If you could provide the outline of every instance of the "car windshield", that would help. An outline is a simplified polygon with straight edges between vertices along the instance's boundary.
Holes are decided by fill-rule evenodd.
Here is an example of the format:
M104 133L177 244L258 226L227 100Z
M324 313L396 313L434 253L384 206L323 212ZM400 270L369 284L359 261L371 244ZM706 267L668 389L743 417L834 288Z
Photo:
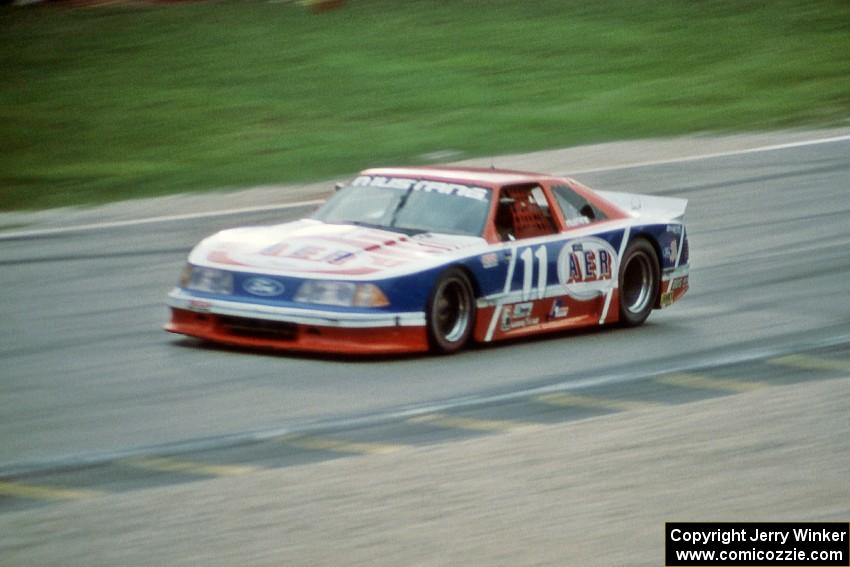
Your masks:
M340 190L314 214L313 218L330 223L349 223L388 229L411 234L429 232L481 236L490 206L491 191L485 188L452 183L393 177L359 176L351 185Z

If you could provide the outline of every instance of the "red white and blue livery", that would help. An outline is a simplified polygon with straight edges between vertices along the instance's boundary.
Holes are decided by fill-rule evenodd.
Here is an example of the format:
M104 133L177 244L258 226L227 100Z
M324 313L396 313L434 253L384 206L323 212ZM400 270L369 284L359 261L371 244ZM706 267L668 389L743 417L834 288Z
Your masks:
M567 329L618 323L632 327L643 323L653 309L667 307L688 291L688 238L684 223L685 199L594 191L569 178L497 169L426 167L367 169L331 198L310 218L278 225L225 229L196 245L177 286L168 296L172 314L167 331L238 346L355 354L416 352L420 351L455 352L472 340L483 343Z

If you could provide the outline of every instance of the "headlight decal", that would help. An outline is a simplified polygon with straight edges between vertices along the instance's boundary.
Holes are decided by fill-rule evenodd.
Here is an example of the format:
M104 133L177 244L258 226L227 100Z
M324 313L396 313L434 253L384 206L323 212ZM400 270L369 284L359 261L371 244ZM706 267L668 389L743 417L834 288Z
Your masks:
M356 287L354 297L354 306L377 307L384 307L389 305L389 301L385 294L376 285L370 284L361 284Z
M233 274L223 270L187 265L180 277L179 287L191 290L230 296L233 292Z
M389 305L389 301L383 292L373 284L357 284L350 282L345 282L318 280L308 280L302 283L295 295L294 302L349 307L384 307Z

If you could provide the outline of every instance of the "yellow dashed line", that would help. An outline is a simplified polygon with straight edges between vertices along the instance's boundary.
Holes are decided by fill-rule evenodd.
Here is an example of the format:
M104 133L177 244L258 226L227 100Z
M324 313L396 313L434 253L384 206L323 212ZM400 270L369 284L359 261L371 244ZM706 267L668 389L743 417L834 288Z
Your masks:
M505 420L489 420L458 416L452 416L441 414L428 414L407 419L411 423L422 423L439 427L487 432L499 432L524 431L543 428L542 424L530 423Z
M807 355L796 354L775 358L767 361L771 364L808 370L831 370L845 372L850 372L850 361L830 359Z
M644 409L655 406L648 402L625 400L620 400L565 393L553 393L539 396L534 399L545 404L563 407L574 407L598 409L615 410L619 411L624 410Z
M181 461L170 458L156 457L140 457L123 459L115 462L118 464L140 469L162 472L171 472L200 475L215 476L237 476L246 474L260 470L256 467L235 465L217 465L187 461Z
M402 445L397 445L373 443L353 442L331 438L310 436L292 437L285 437L281 439L282 442L293 447L312 450L319 450L355 454L363 454L376 455L393 453L409 447Z
M654 382L681 387L736 392L747 392L762 388L769 385L763 382L743 382L735 380L709 377L697 374L683 373L674 373L654 378Z
M54 501L69 500L78 500L98 496L103 493L89 490L69 489L55 487L23 484L12 482L0 481L0 496L7 496L39 500L50 500Z

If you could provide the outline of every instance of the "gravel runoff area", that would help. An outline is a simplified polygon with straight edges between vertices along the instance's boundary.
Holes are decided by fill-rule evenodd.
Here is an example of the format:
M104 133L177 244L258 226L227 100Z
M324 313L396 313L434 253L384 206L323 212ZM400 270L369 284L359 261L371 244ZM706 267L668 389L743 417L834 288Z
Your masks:
M351 457L322 463L109 496L0 515L0 565L355 565L359 566L478 565L530 566L535 565L662 565L664 521L846 521L850 516L850 419L850 378L774 387L695 403L627 412L575 422L375 456Z
M672 138L608 143L506 156L486 157L454 162L465 165L488 166L579 176L582 171L619 167L648 161L686 159L693 156L736 151L850 134L850 127L816 130L793 130L759 133L724 135L705 134ZM182 194L141 200L125 201L94 207L73 207L35 211L0 213L0 235L4 231L37 230L174 215L205 213L250 207L270 206L291 202L327 198L337 179L303 185L267 186L231 191ZM447 150L422 157L449 159L457 153Z

